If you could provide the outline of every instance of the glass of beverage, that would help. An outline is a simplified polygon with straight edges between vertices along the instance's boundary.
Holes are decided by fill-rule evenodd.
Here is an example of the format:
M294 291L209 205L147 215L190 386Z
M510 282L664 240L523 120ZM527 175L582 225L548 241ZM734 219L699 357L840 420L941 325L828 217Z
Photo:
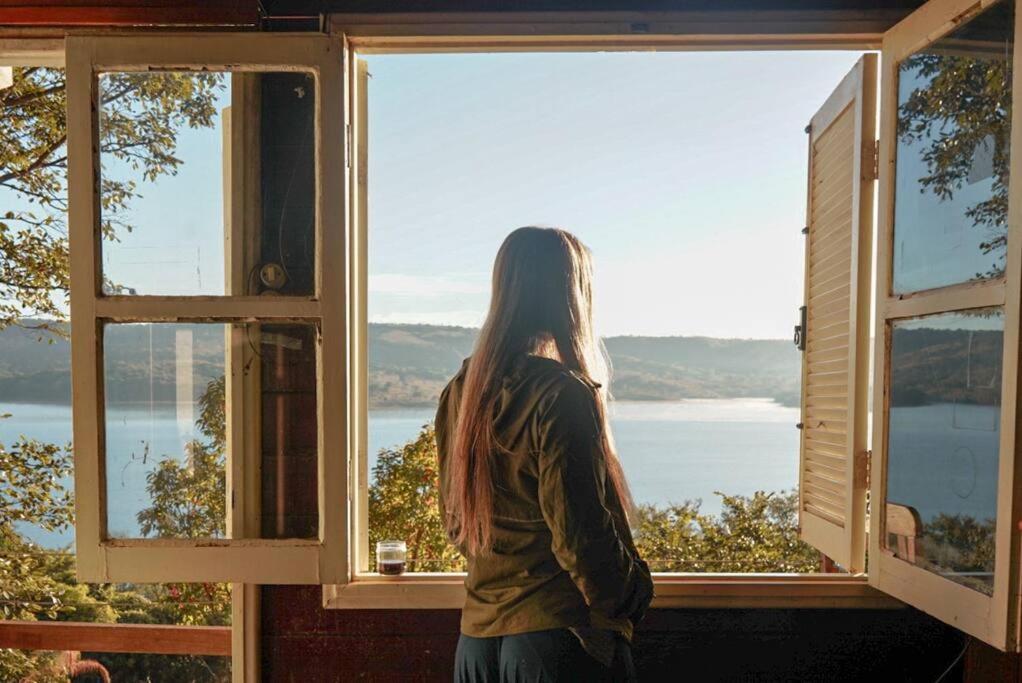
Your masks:
M390 576L404 574L406 567L406 559L407 547L405 541L397 540L378 541L376 548L377 553L377 572L382 575L386 575Z

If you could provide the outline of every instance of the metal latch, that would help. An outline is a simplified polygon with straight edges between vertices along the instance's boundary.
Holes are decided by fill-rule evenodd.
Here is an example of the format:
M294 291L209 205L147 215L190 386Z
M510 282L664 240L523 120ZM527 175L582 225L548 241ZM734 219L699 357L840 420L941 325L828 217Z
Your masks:
M800 351L805 351L806 347L807 333L807 307L804 305L799 308L800 323L794 327L794 334L793 341L794 343Z

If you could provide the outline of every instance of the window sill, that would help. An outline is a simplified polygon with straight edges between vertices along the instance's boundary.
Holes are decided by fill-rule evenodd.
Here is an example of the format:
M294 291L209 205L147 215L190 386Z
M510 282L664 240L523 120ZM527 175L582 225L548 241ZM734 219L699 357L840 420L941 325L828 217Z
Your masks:
M652 608L730 608L734 609L763 608L860 608L885 609L901 607L902 603L872 588L864 575L814 574L655 574L656 596ZM324 585L323 590L324 609L461 609L465 598L463 574L440 574L418 573L394 577L384 577L374 574L359 575L352 582L342 585Z

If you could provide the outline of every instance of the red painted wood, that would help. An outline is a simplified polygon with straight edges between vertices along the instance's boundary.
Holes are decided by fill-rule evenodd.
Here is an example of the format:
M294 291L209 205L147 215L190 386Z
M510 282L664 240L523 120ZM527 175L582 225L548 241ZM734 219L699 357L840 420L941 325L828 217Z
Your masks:
M158 654L231 656L231 627L197 627L170 625L111 624L45 621L29 622L0 620L0 648L62 651L67 650L109 653L141 653Z
M102 3L91 0L0 0L0 26L196 26L255 27L260 20L258 0L188 0L181 2L170 0L114 0Z

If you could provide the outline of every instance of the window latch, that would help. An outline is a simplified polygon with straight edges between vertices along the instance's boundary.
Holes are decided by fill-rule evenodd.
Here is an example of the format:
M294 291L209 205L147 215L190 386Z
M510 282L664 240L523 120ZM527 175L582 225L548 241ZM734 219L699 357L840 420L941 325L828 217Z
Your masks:
M800 323L794 327L794 331L793 342L800 351L805 351L806 347L807 329L807 307L803 305L799 308Z

